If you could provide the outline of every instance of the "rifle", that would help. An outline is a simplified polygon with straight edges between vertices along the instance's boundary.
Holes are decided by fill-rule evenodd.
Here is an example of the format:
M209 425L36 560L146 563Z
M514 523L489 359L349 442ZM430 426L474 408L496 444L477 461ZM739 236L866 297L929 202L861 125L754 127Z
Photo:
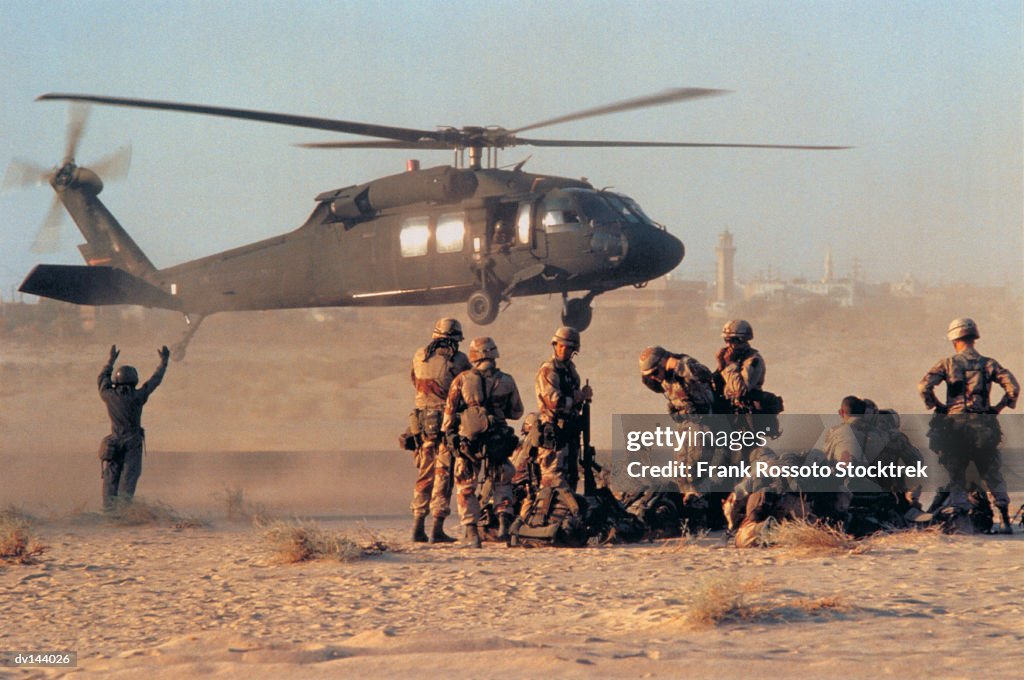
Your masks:
M581 429L582 441L580 462L583 469L584 483L584 495L589 496L595 495L597 491L595 472L601 472L602 468L595 460L596 453L595 449L591 444L591 427L590 410L591 402L588 398L583 404L581 415Z

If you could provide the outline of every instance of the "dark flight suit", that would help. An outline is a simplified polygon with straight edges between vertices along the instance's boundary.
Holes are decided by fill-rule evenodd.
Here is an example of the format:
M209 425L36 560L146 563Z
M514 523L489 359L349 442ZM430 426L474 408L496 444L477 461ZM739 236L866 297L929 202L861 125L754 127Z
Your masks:
M137 389L129 385L114 385L111 380L114 359L109 360L97 378L100 397L106 405L111 422L111 433L102 440L99 454L102 462L103 496L104 509L113 508L116 499L131 500L141 473L145 434L141 424L142 410L150 395L161 383L167 367L167 358L163 357L160 364L150 379Z

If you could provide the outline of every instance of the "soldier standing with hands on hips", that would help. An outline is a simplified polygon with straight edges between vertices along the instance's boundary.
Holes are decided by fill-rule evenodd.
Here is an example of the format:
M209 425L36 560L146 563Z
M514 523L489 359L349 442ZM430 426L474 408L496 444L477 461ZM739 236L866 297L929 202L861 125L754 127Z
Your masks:
M1008 509L1010 503L1005 480L1001 472L1001 457L998 447L1002 439L1002 432L996 417L1004 408L1015 408L1020 390L1019 384L1013 374L994 359L982 356L973 346L980 335L976 322L969 318L958 318L951 322L946 332L957 354L937 362L920 381L918 389L926 407L935 410L929 429L930 444L950 476L949 504L965 514L971 507L966 486L967 467L973 462L1000 512L1003 533L1012 533ZM990 390L995 383L1005 391L1002 399L993 407L990 402ZM946 382L946 401L941 404L933 391L941 382Z

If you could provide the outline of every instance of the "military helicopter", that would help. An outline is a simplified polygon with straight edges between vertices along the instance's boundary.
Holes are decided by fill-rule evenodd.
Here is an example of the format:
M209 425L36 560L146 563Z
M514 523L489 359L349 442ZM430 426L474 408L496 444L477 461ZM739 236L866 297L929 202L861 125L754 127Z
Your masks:
M163 269L157 269L97 197L104 185L98 173L74 163L74 143L47 180L87 241L79 247L87 266L38 264L19 287L22 292L84 305L134 304L183 312L188 326L174 353L179 358L204 317L217 312L315 307L420 305L467 302L467 314L475 324L488 325L514 296L555 293L563 297L562 323L584 330L590 325L594 296L627 285L640 287L675 268L685 256L683 243L647 215L630 196L593 187L588 181L523 172L524 160L508 170L497 167L499 150L522 145L541 147L715 147L783 149L841 149L831 146L543 139L520 137L521 132L590 117L722 94L725 90L679 88L537 122L512 130L496 126L424 130L242 109L162 101L77 94L46 94L36 98L220 116L375 137L376 141L339 141L299 144L309 148L454 150L454 164L421 169L417 161L409 161L405 172L318 194L315 207L303 226L282 235Z

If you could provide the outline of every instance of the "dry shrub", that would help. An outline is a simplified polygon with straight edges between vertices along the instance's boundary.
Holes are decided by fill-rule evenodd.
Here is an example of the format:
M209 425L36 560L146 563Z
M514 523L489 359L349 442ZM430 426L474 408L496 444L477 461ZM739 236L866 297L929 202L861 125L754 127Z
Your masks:
M110 521L116 524L126 526L136 526L152 524L158 524L173 525L179 518L173 508L159 501L151 501L135 498L130 500L117 500L112 508L104 514Z
M194 515L181 515L170 506L159 501L149 501L138 498L128 500L118 500L112 509L104 513L104 517L112 523L123 526L163 525L178 529L206 528L210 526L209 521Z
M353 561L365 557L379 554L389 548L384 542L375 540L367 544L360 544L341 533L323 529L314 522L305 520L296 520L289 522L275 520L263 527L263 537L270 547L276 562L283 563L293 563L324 559L331 559L343 562Z
M803 520L779 522L766 533L769 545L786 550L788 554L803 557L818 557L863 551L864 547L855 539L842 531L823 523L813 523Z
M240 487L225 485L222 492L218 495L225 506L226 516L229 521L241 521L250 522L259 529L270 525L272 519L266 507L261 504L250 501L245 498L244 490Z
M703 586L691 599L690 608L682 619L690 626L701 627L718 625L725 622L749 620L756 617L756 608L751 602L751 595L762 590L764 584L762 579L739 581L725 577L721 577L704 582Z
M690 607L681 620L687 627L699 628L744 622L782 622L825 614L843 613L850 610L843 596L836 595L813 598L797 598L787 600L783 594L767 591L763 580L759 578L743 581L737 581L728 577L720 577L709 581L691 598Z
M34 564L41 555L49 548L39 543L31 534L30 528L32 523L32 518L15 507L11 506L0 513L0 560L11 563L26 564Z
M948 536L942 525L936 524L924 526L920 528L913 528L891 533L877 533L865 539L863 547L864 551L888 548L922 548L948 540Z
M189 515L179 518L173 522L172 527L177 530L192 529L199 529L210 528L211 522L204 518L194 515Z
M368 527L364 523L359 529L363 539L362 548L364 556L368 556L381 554L385 552L403 552L404 548L392 544L386 541L380 533Z

